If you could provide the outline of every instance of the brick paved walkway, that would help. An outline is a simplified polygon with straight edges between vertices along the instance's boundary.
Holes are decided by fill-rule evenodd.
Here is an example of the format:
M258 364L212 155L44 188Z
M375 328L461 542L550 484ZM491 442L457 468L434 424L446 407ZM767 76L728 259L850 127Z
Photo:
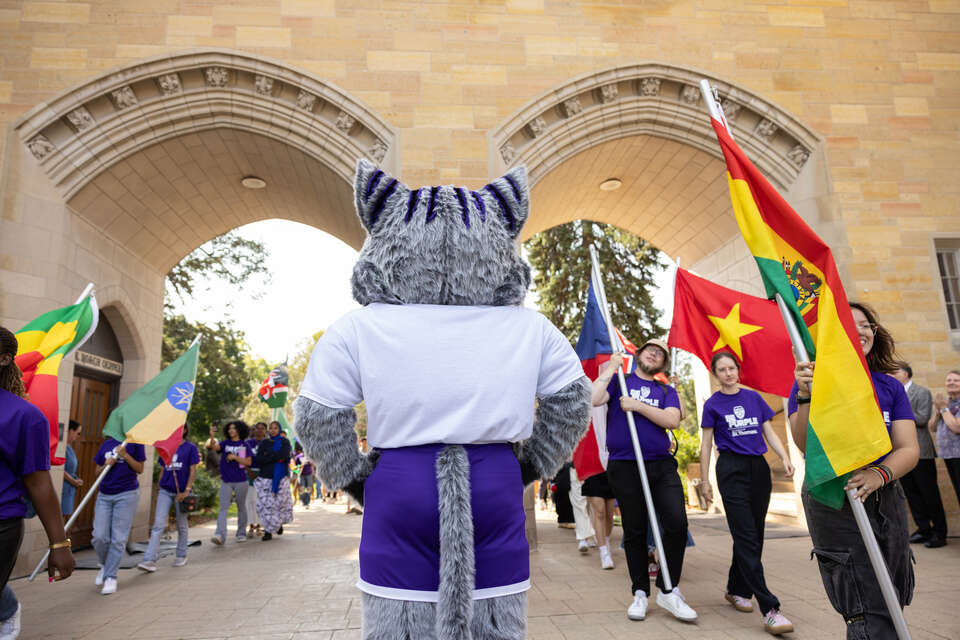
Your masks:
M66 582L52 585L39 578L33 585L21 579L11 583L24 607L22 638L88 638L100 640L126 640L132 638L228 638L345 640L359 638L360 598L353 585L357 577L357 549L361 517L344 515L345 505L315 505L309 512L297 508L296 522L285 527L285 535L270 542L251 541L215 549L209 542L214 523L191 528L191 536L203 540L203 546L191 548L189 565L175 570L164 557L156 574L145 575L135 570L121 570L117 594L102 597L93 585L94 571L79 571ZM573 531L557 529L549 514L538 513L539 550L532 555L533 587L530 593L529 636L531 640L637 638L651 640L689 638L700 640L765 638L757 614L737 613L722 600L731 542L722 521L713 516L692 516L691 523L697 546L688 550L682 585L685 596L701 617L697 625L682 624L652 604L644 622L629 622L624 613L630 598L623 551L615 551L616 570L601 571L597 552L582 556L576 551ZM814 562L808 561L810 541L801 531L771 524L768 531L771 538L765 552L767 580L797 628L794 639L843 638L843 624L826 601ZM952 538L948 547L934 551L916 546L918 583L914 603L906 612L915 640L960 638L960 620L952 611L960 600L960 539ZM617 528L613 539L618 545L620 532Z

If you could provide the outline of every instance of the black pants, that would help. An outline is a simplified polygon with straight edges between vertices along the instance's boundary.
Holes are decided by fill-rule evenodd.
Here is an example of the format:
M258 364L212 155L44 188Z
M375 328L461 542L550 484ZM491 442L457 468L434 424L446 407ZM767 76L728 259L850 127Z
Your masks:
M763 549L766 516L772 489L772 482L769 466L762 455L744 455L725 451L721 451L717 460L716 469L717 482L730 532L733 539L733 557L728 577L726 592L749 599L755 595L762 615L781 606L779 601L769 590L765 582L761 557Z
M0 591L7 584L10 575L16 563L24 532L24 518L8 518L0 521Z
M845 501L842 509L835 510L814 500L803 486L802 495L804 508L825 591L834 608L847 622L847 640L897 640L897 636L849 503ZM899 482L894 482L871 494L864 506L902 607L911 604L914 585L913 557L909 545L905 498Z
M914 469L901 478L901 482L911 513L920 533L926 535L935 534L941 537L945 538L947 534L947 527L946 518L938 485L935 459L920 459Z
M949 458L944 460L948 473L957 496L958 502L960 502L960 458Z
M607 469L607 475L620 509L622 522L624 548L632 584L631 592L642 591L649 596L650 592L647 543L648 515L637 463L633 460L610 460ZM672 458L644 462L656 513L663 531L663 544L666 564L674 587L679 585L687 540L688 525L681 481L677 471L677 461ZM665 587L660 571L655 584L664 592Z

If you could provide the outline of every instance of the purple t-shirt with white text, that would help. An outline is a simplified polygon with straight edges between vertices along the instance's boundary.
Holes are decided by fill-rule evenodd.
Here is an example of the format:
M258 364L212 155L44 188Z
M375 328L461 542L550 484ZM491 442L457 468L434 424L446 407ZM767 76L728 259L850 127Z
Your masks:
M620 403L621 394L617 375L608 384L607 390L610 396L608 404L606 443L611 460L636 460L626 414L621 408ZM671 407L679 409L679 397L674 388L654 381L647 381L633 374L626 377L626 384L630 396L656 408L663 409ZM669 438L665 430L638 413L634 412L634 419L639 443L645 460L665 459L671 457Z
M763 437L763 424L776 414L756 391L741 388L734 394L724 394L719 390L704 402L701 423L702 428L712 428L714 432L714 440L718 450L745 455L762 455L768 450Z
M915 418L906 392L903 385L898 380L887 374L871 371L870 374L887 431L889 432L894 420L907 420L914 422ZM788 400L788 415L792 415L798 411L797 393L798 387L795 381ZM882 461L888 453L876 460L872 464Z
M163 469L159 484L160 488L172 493L177 493L186 489L189 479L190 467L200 462L198 449L195 444L189 441L183 441L179 446L173 456L169 468L164 463L161 457L159 463ZM173 478L176 473L176 482Z
M47 419L36 406L6 390L0 389L0 520L25 517L27 511L24 497L26 493L22 478L37 471L50 470L49 452L50 437Z
M119 457L116 463L104 478L99 487L100 493L107 495L114 495L125 492L139 489L138 474L131 469L123 457ZM100 447L94 459L95 465L102 466L106 463L106 455L120 444L117 440L108 437ZM133 444L129 443L125 445L126 451L136 460L142 462L146 459L144 446L140 444Z
M247 479L245 469L240 467L240 463L234 460L227 460L227 454L233 454L242 458L252 458L252 453L249 449L245 441L223 440L219 442L220 450L220 468L221 480L228 483L245 482Z

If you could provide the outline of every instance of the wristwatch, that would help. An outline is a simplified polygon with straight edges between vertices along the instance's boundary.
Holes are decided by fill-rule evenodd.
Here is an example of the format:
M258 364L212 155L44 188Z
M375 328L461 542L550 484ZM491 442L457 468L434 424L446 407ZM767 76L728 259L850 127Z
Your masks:
M50 551L62 548L70 548L72 543L70 538L66 538L64 541L56 543L50 544L49 547Z

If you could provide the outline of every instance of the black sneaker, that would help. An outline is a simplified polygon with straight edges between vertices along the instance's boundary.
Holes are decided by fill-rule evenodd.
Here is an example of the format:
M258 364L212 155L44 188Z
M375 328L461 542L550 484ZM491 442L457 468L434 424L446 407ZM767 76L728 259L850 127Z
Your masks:
M926 543L930 537L930 534L923 532L918 530L911 535L908 542L915 544L920 543Z
M263 541L267 541L272 539L272 534L269 532L265 532L261 538Z
M277 531L277 535L283 535L283 528L284 527L280 526Z
M944 537L937 534L933 534L924 542L924 546L928 548L939 548L945 546L947 543Z

